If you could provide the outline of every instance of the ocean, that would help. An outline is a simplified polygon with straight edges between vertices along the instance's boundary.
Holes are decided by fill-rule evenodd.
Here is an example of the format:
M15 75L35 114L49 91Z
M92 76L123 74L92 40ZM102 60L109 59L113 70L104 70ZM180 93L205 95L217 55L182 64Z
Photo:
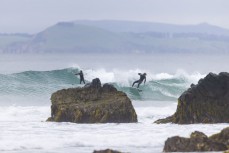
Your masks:
M165 140L169 137L177 135L187 137L194 131L198 130L210 135L218 132L224 128L229 126L227 123L217 124L196 124L188 125L166 124L158 124L152 123L156 120L173 114L176 110L177 104L177 99L192 83L196 84L198 80L204 77L210 72L218 73L224 71L229 72L229 64L228 55L203 55L181 54L129 55L125 54L117 55L109 55L75 54L71 55L61 54L35 54L19 55L5 54L0 56L0 143L0 152L13 153L60 153L64 152L71 153L91 153L95 150L100 150L108 148L124 152L137 153L153 153L162 152ZM78 124L67 122L62 123L46 122L51 113L51 105L50 98L52 93L58 90L65 88L80 87L78 78L74 74L83 69L86 82L90 82L93 78L100 78L102 84L107 83L113 84L117 89L126 93L131 100L138 116L138 123L104 124ZM147 83L140 86L141 92L134 90L130 87L134 81L139 78L138 73L143 73L147 73Z

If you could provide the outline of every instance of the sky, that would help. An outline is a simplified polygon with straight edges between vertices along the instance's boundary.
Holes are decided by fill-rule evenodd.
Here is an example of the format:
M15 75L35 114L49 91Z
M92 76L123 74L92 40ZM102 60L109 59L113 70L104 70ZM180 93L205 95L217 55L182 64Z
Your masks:
M177 24L192 24L207 23L222 27L229 29L229 0L0 0L0 33L28 33L32 34L37 33L59 22L64 21L87 20L117 20L140 21L155 22Z

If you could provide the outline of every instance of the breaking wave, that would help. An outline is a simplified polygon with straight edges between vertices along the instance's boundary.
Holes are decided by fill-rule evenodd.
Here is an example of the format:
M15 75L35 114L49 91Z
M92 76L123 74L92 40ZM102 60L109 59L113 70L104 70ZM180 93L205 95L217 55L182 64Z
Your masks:
M100 78L102 83L110 83L114 85L117 89L125 92L131 99L136 100L160 100L158 101L176 100L180 95L184 91L189 87L191 83L195 83L201 78L205 76L197 72L198 73L189 74L184 71L180 70L173 74L163 73L155 74L147 71L147 80L145 85L143 84L140 86L141 92L131 87L133 81L139 79L137 73L141 72L139 69L125 71L117 70L108 71L104 69L87 69L83 70L86 82L90 82L94 78ZM18 73L8 74L0 74L0 94L2 98L7 97L16 97L20 100L20 97L32 97L34 101L35 99L39 102L39 98L43 96L46 97L50 97L51 93L55 92L55 91L60 89L80 86L78 77L73 74L79 72L79 68L66 68L66 69L46 71L27 71Z

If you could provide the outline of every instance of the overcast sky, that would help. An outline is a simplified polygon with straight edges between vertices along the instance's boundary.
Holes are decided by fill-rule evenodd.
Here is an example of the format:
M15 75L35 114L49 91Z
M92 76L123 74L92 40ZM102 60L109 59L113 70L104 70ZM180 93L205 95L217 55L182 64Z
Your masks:
M83 19L98 20L110 19L121 20L146 21L179 24L196 24L205 22L229 29L229 0L0 0L0 33L4 32L11 33L20 32L35 33L39 32L52 25L60 21L71 21Z

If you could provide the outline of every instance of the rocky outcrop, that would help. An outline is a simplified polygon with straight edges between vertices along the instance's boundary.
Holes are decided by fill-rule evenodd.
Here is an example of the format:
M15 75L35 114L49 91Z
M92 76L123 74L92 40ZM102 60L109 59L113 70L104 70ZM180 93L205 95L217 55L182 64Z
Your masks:
M92 153L123 153L121 152L109 149L104 150L95 151Z
M229 127L224 129L221 132L210 137L207 137L204 133L196 131L191 134L190 138L187 138L176 136L169 138L166 140L165 145L163 151L166 152L190 152L209 151L224 151L228 149L229 149Z
M229 73L223 72L218 75L211 73L208 74L204 79L200 79L197 85L193 85L179 97L177 109L174 115L171 116L164 119L157 120L156 123L167 123L169 122L181 124L204 123L229 123Z
M109 84L104 84L102 87L99 79L94 79L91 83L86 85L82 88L73 88L60 90L52 94L51 99L52 104L51 107L51 117L47 121L65 122L84 123L126 123L137 122L137 116L135 111L130 100L125 93L119 91L118 92L116 88Z
M212 141L217 141L217 142L225 144L228 148L229 150L229 127L228 127L224 129L220 132L221 133L215 134L209 137L209 139L214 140Z

